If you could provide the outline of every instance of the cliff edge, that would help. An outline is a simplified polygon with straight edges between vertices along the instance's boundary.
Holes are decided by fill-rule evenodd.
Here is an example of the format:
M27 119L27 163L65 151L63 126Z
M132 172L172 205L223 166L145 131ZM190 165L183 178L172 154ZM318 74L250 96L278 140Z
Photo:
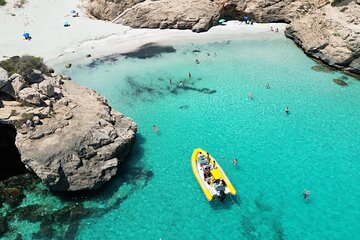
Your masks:
M17 130L16 145L21 155L21 161L43 181L50 190L59 191L75 191L96 189L109 180L116 174L118 166L122 162L129 152L136 134L137 126L131 119L111 109L105 98L99 95L94 91L77 85L68 78L53 73L48 76L37 70L32 70L25 76L15 73L8 77L6 71L0 67L2 74L0 81L0 93L3 106L0 110L0 122L15 125Z

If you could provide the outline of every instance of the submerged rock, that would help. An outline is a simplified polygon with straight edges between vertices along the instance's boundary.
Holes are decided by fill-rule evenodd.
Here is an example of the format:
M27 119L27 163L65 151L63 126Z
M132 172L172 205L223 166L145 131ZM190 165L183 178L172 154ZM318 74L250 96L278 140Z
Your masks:
M4 188L1 194L3 195L4 202L8 204L9 204L10 207L14 208L20 205L25 196L18 188Z
M343 86L347 86L348 85L344 80L340 79L333 79L334 82L338 85Z

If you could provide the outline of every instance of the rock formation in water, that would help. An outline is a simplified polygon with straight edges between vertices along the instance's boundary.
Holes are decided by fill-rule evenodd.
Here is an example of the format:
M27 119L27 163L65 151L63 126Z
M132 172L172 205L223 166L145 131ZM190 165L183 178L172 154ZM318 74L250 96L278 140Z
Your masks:
M339 68L344 68L360 75L360 1L341 1L344 3L332 4L328 4L305 15L293 21L286 29L285 34L292 39L303 48L306 53L313 57L317 58L330 65Z
M248 16L258 22L268 23L273 22L282 22L289 23L285 33L304 49L307 54L337 68L344 68L360 75L360 0L334 0L330 1L322 0L315 1L307 0L267 0L200 0L196 1L186 0L173 1L169 0L140 0L136 1L132 0L119 1L107 0L89 0L87 6L88 12L97 18L109 20L136 28L167 28L190 29L196 32L205 31L216 24L220 18L236 20L241 20L244 16Z
M33 70L24 77L16 73L8 77L6 71L0 67L0 74L4 74L0 82L0 94L4 107L0 109L0 122L15 125L17 129L16 143L21 155L21 161L40 178L53 191L72 191L96 189L116 174L119 165L128 154L135 136L137 126L132 120L111 109L105 98L93 91L77 85L68 78L55 74L48 76L37 70Z

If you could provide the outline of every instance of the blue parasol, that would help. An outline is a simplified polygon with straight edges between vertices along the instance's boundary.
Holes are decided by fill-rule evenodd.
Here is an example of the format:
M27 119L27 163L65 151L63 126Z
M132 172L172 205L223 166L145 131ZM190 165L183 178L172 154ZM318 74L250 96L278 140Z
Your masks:
M23 37L25 38L29 38L30 36L31 35L27 32L24 32Z
M70 22L68 20L64 20L63 22L63 26L66 27L70 26Z
M249 16L244 16L243 19L244 21L249 20Z

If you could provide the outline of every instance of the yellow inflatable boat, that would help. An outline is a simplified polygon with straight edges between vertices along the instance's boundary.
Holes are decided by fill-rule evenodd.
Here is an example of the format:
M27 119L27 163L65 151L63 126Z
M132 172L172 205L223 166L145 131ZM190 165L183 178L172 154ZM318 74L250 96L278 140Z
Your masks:
M219 164L209 153L202 149L198 148L193 151L191 160L193 172L196 178L208 201L210 201L215 197L222 199L229 194L236 195L236 191L232 184Z

